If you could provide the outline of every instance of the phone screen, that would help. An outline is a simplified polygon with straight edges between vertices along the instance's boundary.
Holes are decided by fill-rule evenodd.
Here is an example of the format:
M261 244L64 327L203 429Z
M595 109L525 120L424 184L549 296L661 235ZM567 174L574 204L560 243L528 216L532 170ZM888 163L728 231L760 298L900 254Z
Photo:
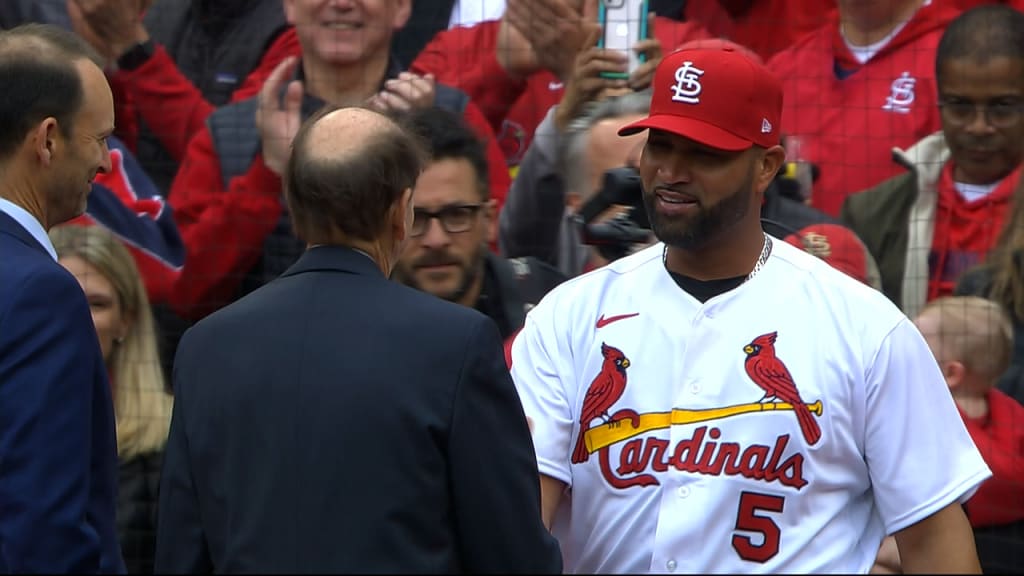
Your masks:
M632 72L644 62L644 57L634 52L632 47L639 41L646 38L648 34L647 23L648 0L599 0L599 23L602 27L602 36L598 46L606 49L619 51L628 56L628 66L627 73L602 73L602 77L617 79L627 79Z

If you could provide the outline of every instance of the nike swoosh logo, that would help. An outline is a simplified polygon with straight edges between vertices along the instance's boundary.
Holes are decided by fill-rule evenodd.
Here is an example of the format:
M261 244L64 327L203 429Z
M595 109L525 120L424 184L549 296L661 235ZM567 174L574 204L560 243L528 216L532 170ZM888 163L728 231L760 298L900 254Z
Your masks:
M640 313L632 313L628 314L624 314L612 316L607 318L602 314L596 322L596 329L599 329L617 321L626 319L638 316Z
M561 89L565 86L562 82L556 81L549 81L548 87L550 91L556 91Z

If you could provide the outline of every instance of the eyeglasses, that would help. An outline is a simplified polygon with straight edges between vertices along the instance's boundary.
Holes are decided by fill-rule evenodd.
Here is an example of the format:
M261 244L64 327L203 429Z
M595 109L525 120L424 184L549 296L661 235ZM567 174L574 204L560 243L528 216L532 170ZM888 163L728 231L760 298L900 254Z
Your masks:
M976 103L966 100L956 100L951 99L940 101L939 105L945 122L959 126L966 125L974 121L976 113L980 110L987 124L997 128L1007 128L1016 124L1021 120L1024 103L1017 101L1011 101L983 103Z
M437 211L429 211L422 209L414 209L414 219L411 231L411 236L421 236L427 232L431 221L436 218L447 233L452 234L462 233L471 229L475 223L474 218L484 204L462 204L447 206Z

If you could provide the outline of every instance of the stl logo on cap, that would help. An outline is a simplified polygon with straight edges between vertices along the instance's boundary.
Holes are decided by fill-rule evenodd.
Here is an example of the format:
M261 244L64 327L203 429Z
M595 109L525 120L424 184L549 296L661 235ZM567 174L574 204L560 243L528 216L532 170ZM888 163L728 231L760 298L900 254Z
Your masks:
M732 42L718 40L691 42L665 56L658 64L652 84L648 117L619 128L618 135L625 136L649 129L666 132L692 140L711 148L727 151L742 151L755 145L767 148L779 145L783 96L781 81L764 66L760 58L747 49Z
M699 104L699 96L702 90L702 86L699 79L704 73L704 71L694 66L692 61L685 61L682 66L676 69L674 76L676 81L675 85L670 87L674 93L672 97L673 101L695 104Z

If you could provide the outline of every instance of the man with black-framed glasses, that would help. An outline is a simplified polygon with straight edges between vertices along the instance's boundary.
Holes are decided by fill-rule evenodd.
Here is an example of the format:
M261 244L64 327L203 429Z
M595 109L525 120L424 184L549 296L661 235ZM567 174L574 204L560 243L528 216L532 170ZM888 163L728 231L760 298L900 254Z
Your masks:
M909 171L846 199L841 219L859 234L878 264L884 292L909 316L915 317L927 302L952 293L957 281L965 271L982 262L995 243L1019 178L1019 166L1024 155L1024 13L1004 5L986 5L967 11L950 23L939 43L936 58L936 74L942 130L927 137L905 151L894 149L892 157Z
M409 113L401 120L426 143L432 159L418 179L414 195L414 216L409 242L394 270L393 278L407 285L452 302L475 308L495 321L503 338L509 339L523 325L526 311L553 287L566 279L557 269L534 258L504 259L490 252L487 242L496 223L497 211L489 190L486 151L476 135L458 116L438 109L424 109Z

